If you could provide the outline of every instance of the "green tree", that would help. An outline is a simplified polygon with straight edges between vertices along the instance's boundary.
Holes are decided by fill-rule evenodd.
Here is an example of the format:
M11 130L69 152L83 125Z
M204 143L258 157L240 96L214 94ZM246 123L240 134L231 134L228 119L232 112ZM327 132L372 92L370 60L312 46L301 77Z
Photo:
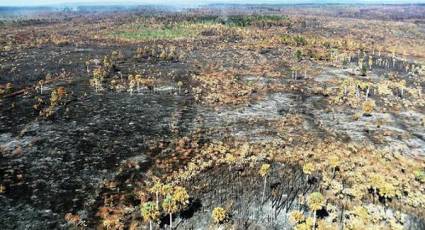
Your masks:
M141 208L141 214L144 220L149 223L150 230L152 230L152 222L159 220L160 214L157 204L156 206L153 202L146 202Z
M153 186L149 189L149 191L155 194L156 198L156 205L159 206L159 193L161 192L163 184L159 181L156 181Z
M307 202L309 208L313 213L314 211L313 228L314 229L316 228L317 210L319 210L324 206L325 202L325 200L322 194L318 192L313 192L313 193L309 195Z
M170 229L172 229L172 216L174 212L175 214L178 210L177 202L175 201L171 195L168 195L164 200L162 204L163 210L169 214L170 222Z

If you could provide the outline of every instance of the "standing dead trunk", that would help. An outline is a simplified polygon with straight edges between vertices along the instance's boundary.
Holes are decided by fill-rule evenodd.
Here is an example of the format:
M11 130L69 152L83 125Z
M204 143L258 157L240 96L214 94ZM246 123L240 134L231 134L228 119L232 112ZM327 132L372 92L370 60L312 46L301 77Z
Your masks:
M170 221L170 229L172 229L172 213L169 213Z
M341 224L340 230L344 230L344 224L345 220L344 215L344 209L345 211L344 206L341 211L341 216L340 220Z
M265 202L264 201L265 193L266 189L267 177L266 175L264 178L264 184L262 198L261 203Z

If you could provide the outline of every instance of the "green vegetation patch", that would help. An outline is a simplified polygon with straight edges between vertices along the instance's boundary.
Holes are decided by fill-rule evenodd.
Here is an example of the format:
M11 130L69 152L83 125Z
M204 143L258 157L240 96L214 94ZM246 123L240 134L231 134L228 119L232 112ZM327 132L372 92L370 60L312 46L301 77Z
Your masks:
M192 21L199 23L207 23L220 24L232 27L245 27L255 25L278 25L282 22L286 22L289 18L287 16L273 15L235 15L229 16L224 17L220 16L206 16L197 18Z
M150 27L145 25L135 25L133 24L120 29L112 33L113 38L119 38L131 40L170 40L187 38L194 37L198 35L199 31L195 26L191 24L182 23L172 26L163 26L159 25L154 27Z
M172 23L168 22L161 24L155 24L148 20L150 18L142 18L142 22L124 25L108 34L114 38L139 41L160 40L171 40L189 38L198 36L202 30L207 28L210 26L224 26L229 28L254 26L269 27L275 25L280 25L288 20L286 16L275 16L271 15L255 16L237 15L235 16L228 16L224 17L218 16L208 16L189 18L177 23Z

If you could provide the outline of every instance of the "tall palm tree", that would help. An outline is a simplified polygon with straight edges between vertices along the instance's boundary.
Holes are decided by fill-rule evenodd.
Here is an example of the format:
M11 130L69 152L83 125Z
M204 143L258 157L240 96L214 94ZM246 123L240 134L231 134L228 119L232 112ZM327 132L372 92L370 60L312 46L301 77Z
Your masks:
M160 215L159 209L157 205L154 204L156 203L150 202L146 202L141 208L141 214L144 220L149 223L150 230L152 230L153 229L152 224L152 222L156 221L159 219Z
M315 193L310 194L308 198L307 203L310 209L313 213L314 217L313 222L313 229L316 229L316 227L317 211L319 210L324 206L325 200L322 194L318 192L313 192Z
M270 168L270 164L263 164L260 169L259 172L259 173L264 179L264 183L262 197L261 203L265 202L264 201L266 187L267 181L267 175L269 174Z
M176 202L171 195L168 195L164 200L162 204L163 209L169 214L170 222L170 229L172 229L172 214L177 212L178 211L178 207Z

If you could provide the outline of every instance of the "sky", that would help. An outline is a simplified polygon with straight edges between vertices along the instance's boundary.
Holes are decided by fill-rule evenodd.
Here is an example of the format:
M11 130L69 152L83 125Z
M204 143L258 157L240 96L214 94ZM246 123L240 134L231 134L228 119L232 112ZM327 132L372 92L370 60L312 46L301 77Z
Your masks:
M176 5L191 5L211 3L278 3L292 4L299 3L364 3L425 3L425 0L179 0L126 0L122 1L116 0L0 0L0 6L24 6L47 5L67 4L84 3L93 3L97 4L104 3L114 3L121 4L119 3L146 4L153 4Z

